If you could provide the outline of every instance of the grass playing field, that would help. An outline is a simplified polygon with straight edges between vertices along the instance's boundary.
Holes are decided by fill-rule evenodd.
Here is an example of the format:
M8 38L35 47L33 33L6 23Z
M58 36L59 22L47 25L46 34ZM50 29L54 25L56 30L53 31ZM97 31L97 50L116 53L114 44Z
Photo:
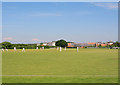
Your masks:
M3 74L3 83L117 83L118 81L118 50L114 49L80 49L78 53L76 50L77 49L72 49L62 50L62 52L59 51L55 49L35 50L37 49L29 49L25 51L27 52L22 52L22 50L16 50L18 51L10 50L7 52L2 52L2 56L3 70L2 68Z

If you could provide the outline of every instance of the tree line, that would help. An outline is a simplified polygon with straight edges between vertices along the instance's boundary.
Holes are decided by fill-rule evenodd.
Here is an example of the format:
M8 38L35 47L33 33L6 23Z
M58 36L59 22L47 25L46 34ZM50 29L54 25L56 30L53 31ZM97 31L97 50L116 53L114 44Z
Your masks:
M15 47L18 49L23 49L21 48L30 49L36 49L36 47L40 48L44 47L43 46L42 44L38 46L36 45L38 44L13 44L9 42L4 42L0 43L0 48L4 48L5 50L5 48L9 49L13 49ZM57 40L55 44L56 46L44 46L45 49L46 48L50 48L57 47L57 46L60 47L67 47L67 43L70 43L65 41L65 40L58 40L58 42ZM111 45L104 46L109 48L110 47L120 47L120 42L115 42ZM96 47L96 45L94 46L87 46L90 47ZM102 46L101 45L97 46L101 48Z
M24 49L22 48L29 49L36 49L37 47L40 48L44 47L45 48L52 48L58 46L64 47L67 46L66 40L65 43L63 40L59 40L61 41L59 42L60 41L56 42L56 46L45 46L41 45L44 43L41 43L38 47L37 44L13 44L9 42L4 42L0 43L0 48L2 48L7 49L5 48L10 49L14 49L15 46L17 49ZM62 43L61 44L61 42L62 42Z
M2 48L6 49L5 48L9 49L13 49L15 47L18 49L26 48L27 49L35 49L36 48L36 44L13 44L9 42L3 42L0 44L1 48Z

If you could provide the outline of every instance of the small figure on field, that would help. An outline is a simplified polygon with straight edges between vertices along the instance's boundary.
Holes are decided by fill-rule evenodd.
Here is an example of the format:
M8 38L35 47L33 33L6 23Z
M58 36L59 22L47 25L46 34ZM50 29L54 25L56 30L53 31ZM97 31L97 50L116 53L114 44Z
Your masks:
M77 49L77 53L79 49L79 48L78 46Z
M57 50L59 50L59 47L57 47Z
M4 48L2 48L2 51L4 51Z
M35 48L38 49L38 47Z
M65 46L65 50L66 52L66 48Z
M22 52L25 52L25 48L23 48Z
M7 47L6 50L7 51L8 51Z
M14 47L14 51L16 51L16 47Z
M60 51L61 53L62 49L60 46Z
M44 49L44 47L41 48Z

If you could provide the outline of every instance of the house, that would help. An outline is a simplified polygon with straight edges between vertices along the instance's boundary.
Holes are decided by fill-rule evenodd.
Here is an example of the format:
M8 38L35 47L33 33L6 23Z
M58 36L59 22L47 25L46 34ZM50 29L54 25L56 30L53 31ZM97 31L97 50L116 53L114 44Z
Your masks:
M53 42L48 42L48 46L57 46L55 45L56 41L51 41Z
M49 44L46 42L45 42L41 45L46 46Z
M97 47L103 43L101 42L97 42L96 44L96 48Z
M37 46L40 46L40 43L37 43Z
M67 47L74 47L74 43L73 42L69 42L68 44L67 42Z
M108 45L108 43L97 42L99 43L96 43L97 48L100 44L103 48L104 47Z
M101 46L103 47L108 45L106 43L102 43Z
M89 46L87 43L74 43L74 47L82 47Z
M56 41L52 41L52 46L56 46L55 43L56 45Z
M107 42L108 45L113 45L114 42L112 41Z
M96 43L92 42L94 43L90 43L89 41L88 46L96 46Z

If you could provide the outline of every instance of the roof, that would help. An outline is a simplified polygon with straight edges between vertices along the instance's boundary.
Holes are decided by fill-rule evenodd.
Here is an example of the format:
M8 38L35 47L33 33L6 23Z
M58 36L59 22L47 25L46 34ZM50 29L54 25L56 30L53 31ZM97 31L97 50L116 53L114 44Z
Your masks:
M92 44L92 45L97 43L89 43L87 44Z

